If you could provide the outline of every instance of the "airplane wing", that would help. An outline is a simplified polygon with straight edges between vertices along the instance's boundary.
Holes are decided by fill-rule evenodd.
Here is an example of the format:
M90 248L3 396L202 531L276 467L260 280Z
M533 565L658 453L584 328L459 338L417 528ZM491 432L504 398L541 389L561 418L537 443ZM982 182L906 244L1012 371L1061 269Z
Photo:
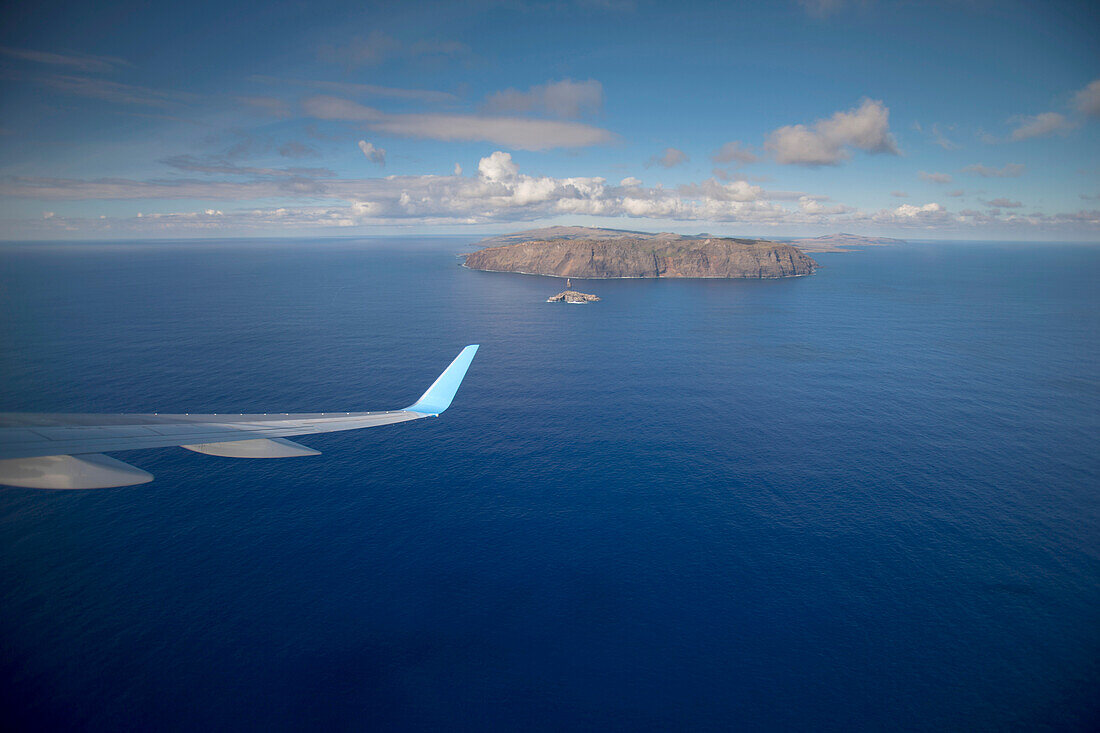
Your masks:
M51 489L86 489L133 485L152 481L153 475L102 453L137 449L177 446L208 455L245 458L273 458L314 455L320 452L286 439L291 436L366 428L436 416L448 409L478 349L478 345L467 345L414 404L399 410L377 412L226 414L54 414L0 413L0 484L23 487Z

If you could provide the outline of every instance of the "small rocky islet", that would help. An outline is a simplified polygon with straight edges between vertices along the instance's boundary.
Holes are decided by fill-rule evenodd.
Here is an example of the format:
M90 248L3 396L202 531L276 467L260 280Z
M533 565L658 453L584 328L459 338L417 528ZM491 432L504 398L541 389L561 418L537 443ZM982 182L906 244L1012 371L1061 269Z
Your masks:
M547 302L563 302L573 304L580 304L600 301L599 297L593 294L583 293L572 289L571 281L567 279L566 290L547 299Z

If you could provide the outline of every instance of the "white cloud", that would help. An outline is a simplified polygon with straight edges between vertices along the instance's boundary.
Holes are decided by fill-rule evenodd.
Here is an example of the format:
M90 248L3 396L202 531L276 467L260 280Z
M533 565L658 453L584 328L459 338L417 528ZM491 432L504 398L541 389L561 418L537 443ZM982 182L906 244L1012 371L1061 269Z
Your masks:
M1093 233L1100 230L1100 211L1082 211L1051 215L1022 215L1007 207L952 213L936 202L867 212L801 192L769 191L743 180L724 183L714 179L670 188L646 187L637 179L625 178L616 187L597 177L554 177L525 175L509 153L500 150L479 160L476 176L391 176L357 179L264 179L245 181L150 180L105 179L93 180L0 178L0 196L63 201L118 199L193 200L195 210L145 214L129 219L70 218L63 215L13 224L4 231L61 232L65 231L196 232L257 231L359 227L375 225L420 226L523 222L578 216L652 219L739 224L760 231L775 227L808 226L843 231L889 227L921 229L950 228L971 230L1000 225L1060 227ZM207 209L203 201L270 200L289 202L276 208Z
M951 175L946 173L918 171L918 177L922 180L942 184L950 183L953 179Z
M805 196L799 197L799 205L802 211L808 214L819 215L834 215L847 213L854 210L850 207L840 204L829 206L825 205L819 200L813 197Z
M386 150L375 146L371 143L364 140L359 140L357 145L367 159L382 166L385 166L386 158Z
M590 79L580 82L569 79L564 79L556 82L549 81L544 84L533 86L525 92L514 89L509 89L495 93L487 98L483 106L486 111L494 114L509 113L526 113L530 112L543 113L565 118L575 118L585 114L597 113L602 109L604 99L602 85L598 81Z
M809 127L801 124L781 127L771 133L765 144L765 148L772 152L778 163L810 166L835 165L851 157L850 147L870 153L900 154L895 140L889 129L889 110L881 101L864 99L858 108L836 112L831 118L819 120Z
M1024 172L1025 166L1021 164L1009 163L1000 168L995 168L979 164L973 164L961 169L965 172L975 174L985 178L996 177L1004 178L1019 177Z
M456 162L454 166L453 173L454 176L462 176L463 170L460 164Z
M684 151L671 147L667 147L661 154L652 156L646 163L646 167L657 165L666 168L671 168L684 163L690 159Z
M722 164L733 163L749 164L757 161L758 157L753 151L743 146L740 141L732 141L726 143L711 154L710 158L713 162Z
M360 122L373 131L395 135L447 141L481 141L523 150L543 150L562 147L584 147L611 142L615 137L606 130L578 122L478 115L465 115L422 113L390 114L344 99L322 95L303 100L303 108L308 115L320 119Z
M932 202L920 206L908 204L903 204L891 209L883 209L860 217L860 221L873 225L877 228L886 227L894 227L904 229L925 229L932 230L957 227L959 223L959 217L950 213L947 209L938 203Z
M1011 140L1018 141L1038 137L1043 137L1058 133L1063 134L1075 126L1061 114L1053 112L1046 112L1036 115L1019 118L1017 127L1011 133Z
M488 181L506 181L515 179L519 171L518 166L514 163L510 154L500 151L496 151L489 156L480 160L478 166L479 174Z
M1091 82L1085 87L1077 92L1074 97L1073 104L1075 109L1082 114L1091 117L1100 117L1100 78Z
M938 213L943 211L943 207L937 203L932 202L919 207L908 204L902 204L895 209L895 213L900 216L913 217L928 213Z

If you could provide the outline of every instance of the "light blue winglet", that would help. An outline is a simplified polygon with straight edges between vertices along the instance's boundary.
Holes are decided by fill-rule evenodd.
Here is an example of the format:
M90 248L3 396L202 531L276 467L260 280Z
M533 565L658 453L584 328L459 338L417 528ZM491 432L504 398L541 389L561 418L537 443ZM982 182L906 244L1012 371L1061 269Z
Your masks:
M475 344L466 346L420 398L416 403L404 409L408 411L437 416L449 407L480 345Z

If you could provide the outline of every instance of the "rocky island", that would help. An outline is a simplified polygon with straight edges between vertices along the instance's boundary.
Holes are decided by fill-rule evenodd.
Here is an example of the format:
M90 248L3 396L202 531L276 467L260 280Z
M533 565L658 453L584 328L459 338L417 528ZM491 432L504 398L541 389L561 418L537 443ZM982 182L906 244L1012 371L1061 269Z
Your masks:
M566 290L547 299L547 302L585 303L590 302L595 302L601 300L598 296L591 294L583 293L573 290Z
M523 232L483 241L485 248L466 255L465 266L472 269L565 277L604 279L621 278L777 278L812 274L819 264L793 245L765 240L660 234L580 227L552 227L547 229Z

